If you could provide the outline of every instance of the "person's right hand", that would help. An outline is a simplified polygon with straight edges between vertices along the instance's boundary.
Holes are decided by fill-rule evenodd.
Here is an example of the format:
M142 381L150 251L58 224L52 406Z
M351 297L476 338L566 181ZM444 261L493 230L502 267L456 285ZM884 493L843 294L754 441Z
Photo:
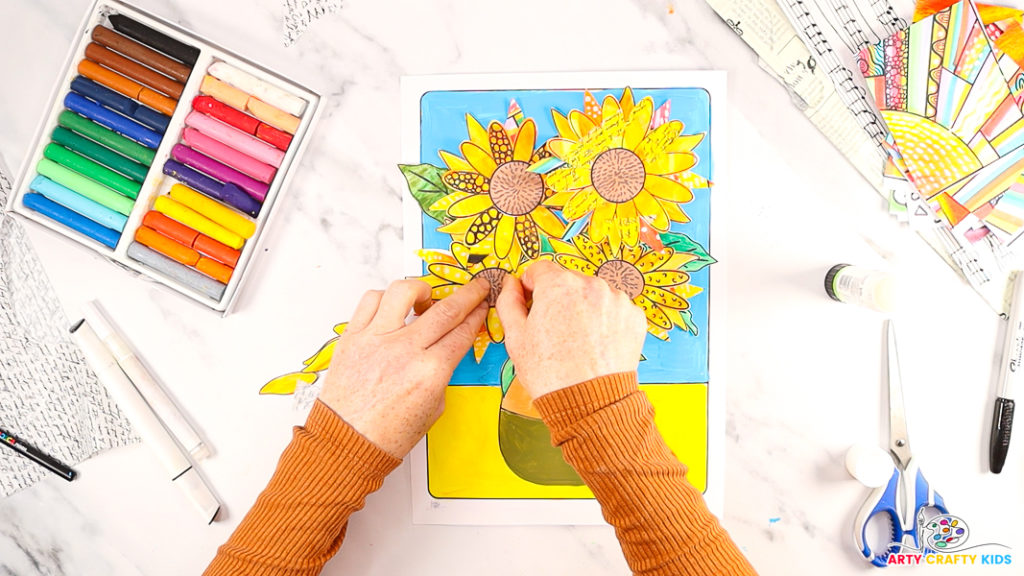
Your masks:
M569 271L549 261L538 261L531 265L524 274L521 282L510 275L506 278L495 308L504 327L506 349L516 369L517 377L533 398L604 375L637 370L646 331L645 314L622 292L613 288L604 280ZM527 293L532 295L532 307L527 308Z

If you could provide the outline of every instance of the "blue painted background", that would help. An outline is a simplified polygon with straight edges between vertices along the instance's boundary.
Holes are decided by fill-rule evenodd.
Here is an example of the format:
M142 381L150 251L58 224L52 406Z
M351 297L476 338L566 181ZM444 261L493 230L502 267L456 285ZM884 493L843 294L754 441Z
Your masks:
M421 99L421 162L444 166L437 151L444 150L459 155L459 145L468 138L464 114L470 113L485 127L493 120L505 122L510 101L515 98L527 118L534 118L538 131L538 144L557 134L550 112L552 108L566 114L573 109L583 109L584 90L504 90L499 91L436 91L425 93ZM639 374L641 383L667 383L708 382L708 324L709 270L705 268L691 276L691 282L703 288L704 292L690 299L690 310L699 329L698 337L676 328L670 332L670 342L664 342L648 334L643 351L648 360L640 363ZM671 99L671 119L683 121L685 134L704 132L708 135L696 149L699 161L693 171L713 181L713 164L710 154L710 101L707 92L699 88L673 88L639 89L633 88L635 102L651 95L656 108ZM455 371L451 384L456 385L498 385L501 365L507 357L504 345L491 343L480 364L475 363L471 352L462 361ZM697 188L694 200L681 206L692 221L686 224L673 224L672 230L685 233L714 255L713 247L709 245L710 190ZM424 215L422 219L424 248L448 250L452 237L436 231L437 222ZM621 96L621 89L591 91L600 103L606 95ZM572 351L566 351L568 361L572 361Z

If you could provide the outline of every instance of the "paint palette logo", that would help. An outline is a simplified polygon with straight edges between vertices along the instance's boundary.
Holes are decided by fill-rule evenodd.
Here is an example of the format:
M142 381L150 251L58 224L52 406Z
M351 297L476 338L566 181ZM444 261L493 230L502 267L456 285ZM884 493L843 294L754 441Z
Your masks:
M941 515L931 519L922 526L922 533L924 545L938 551L948 551L960 547L966 542L969 532L967 524L960 518L950 515Z

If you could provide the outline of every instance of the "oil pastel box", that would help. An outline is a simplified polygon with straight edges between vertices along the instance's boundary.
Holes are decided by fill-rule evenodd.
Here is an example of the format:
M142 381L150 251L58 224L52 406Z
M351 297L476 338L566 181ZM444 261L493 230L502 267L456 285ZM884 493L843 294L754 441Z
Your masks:
M12 194L6 209L86 246L119 265L158 282L214 310L227 314L243 285L270 220L318 118L321 96L313 91L164 20L116 0L96 0L86 16Z

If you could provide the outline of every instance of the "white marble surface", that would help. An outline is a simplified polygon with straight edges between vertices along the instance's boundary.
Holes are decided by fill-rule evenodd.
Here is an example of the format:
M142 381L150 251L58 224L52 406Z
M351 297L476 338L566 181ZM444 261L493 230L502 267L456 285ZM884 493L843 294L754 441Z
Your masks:
M182 1L140 0L138 4L317 88L327 95L325 113L234 314L224 320L167 291L130 279L89 252L34 226L30 233L70 314L85 300L98 296L217 451L201 468L227 506L224 521L205 527L164 476L156 460L141 446L111 452L80 466L81 479L69 485L53 479L0 502L0 574L199 574L264 486L300 415L289 399L258 397L257 390L267 378L287 370L329 336L333 322L347 317L362 290L380 287L400 273L401 229L393 224L404 186L399 171L399 78L402 74L637 69L723 69L729 72L729 359L725 526L763 574L861 574L870 570L851 547L851 518L867 492L844 472L842 457L855 442L882 442L881 319L870 312L826 300L821 287L823 272L838 261L893 268L911 278L916 298L899 328L914 450L929 478L979 539L1020 547L1022 439L1017 439L1004 475L988 475L986 458L999 324L982 302L919 240L887 216L878 197L791 105L784 90L756 66L753 56L702 1L526 0L513 4L470 0L348 1L340 12L315 24L293 48L282 48L282 4L275 0ZM353 519L347 540L324 574L623 574L628 572L611 529L426 527L411 525L407 466L401 467ZM1 152L15 168L21 163L88 0L8 0L0 4Z

